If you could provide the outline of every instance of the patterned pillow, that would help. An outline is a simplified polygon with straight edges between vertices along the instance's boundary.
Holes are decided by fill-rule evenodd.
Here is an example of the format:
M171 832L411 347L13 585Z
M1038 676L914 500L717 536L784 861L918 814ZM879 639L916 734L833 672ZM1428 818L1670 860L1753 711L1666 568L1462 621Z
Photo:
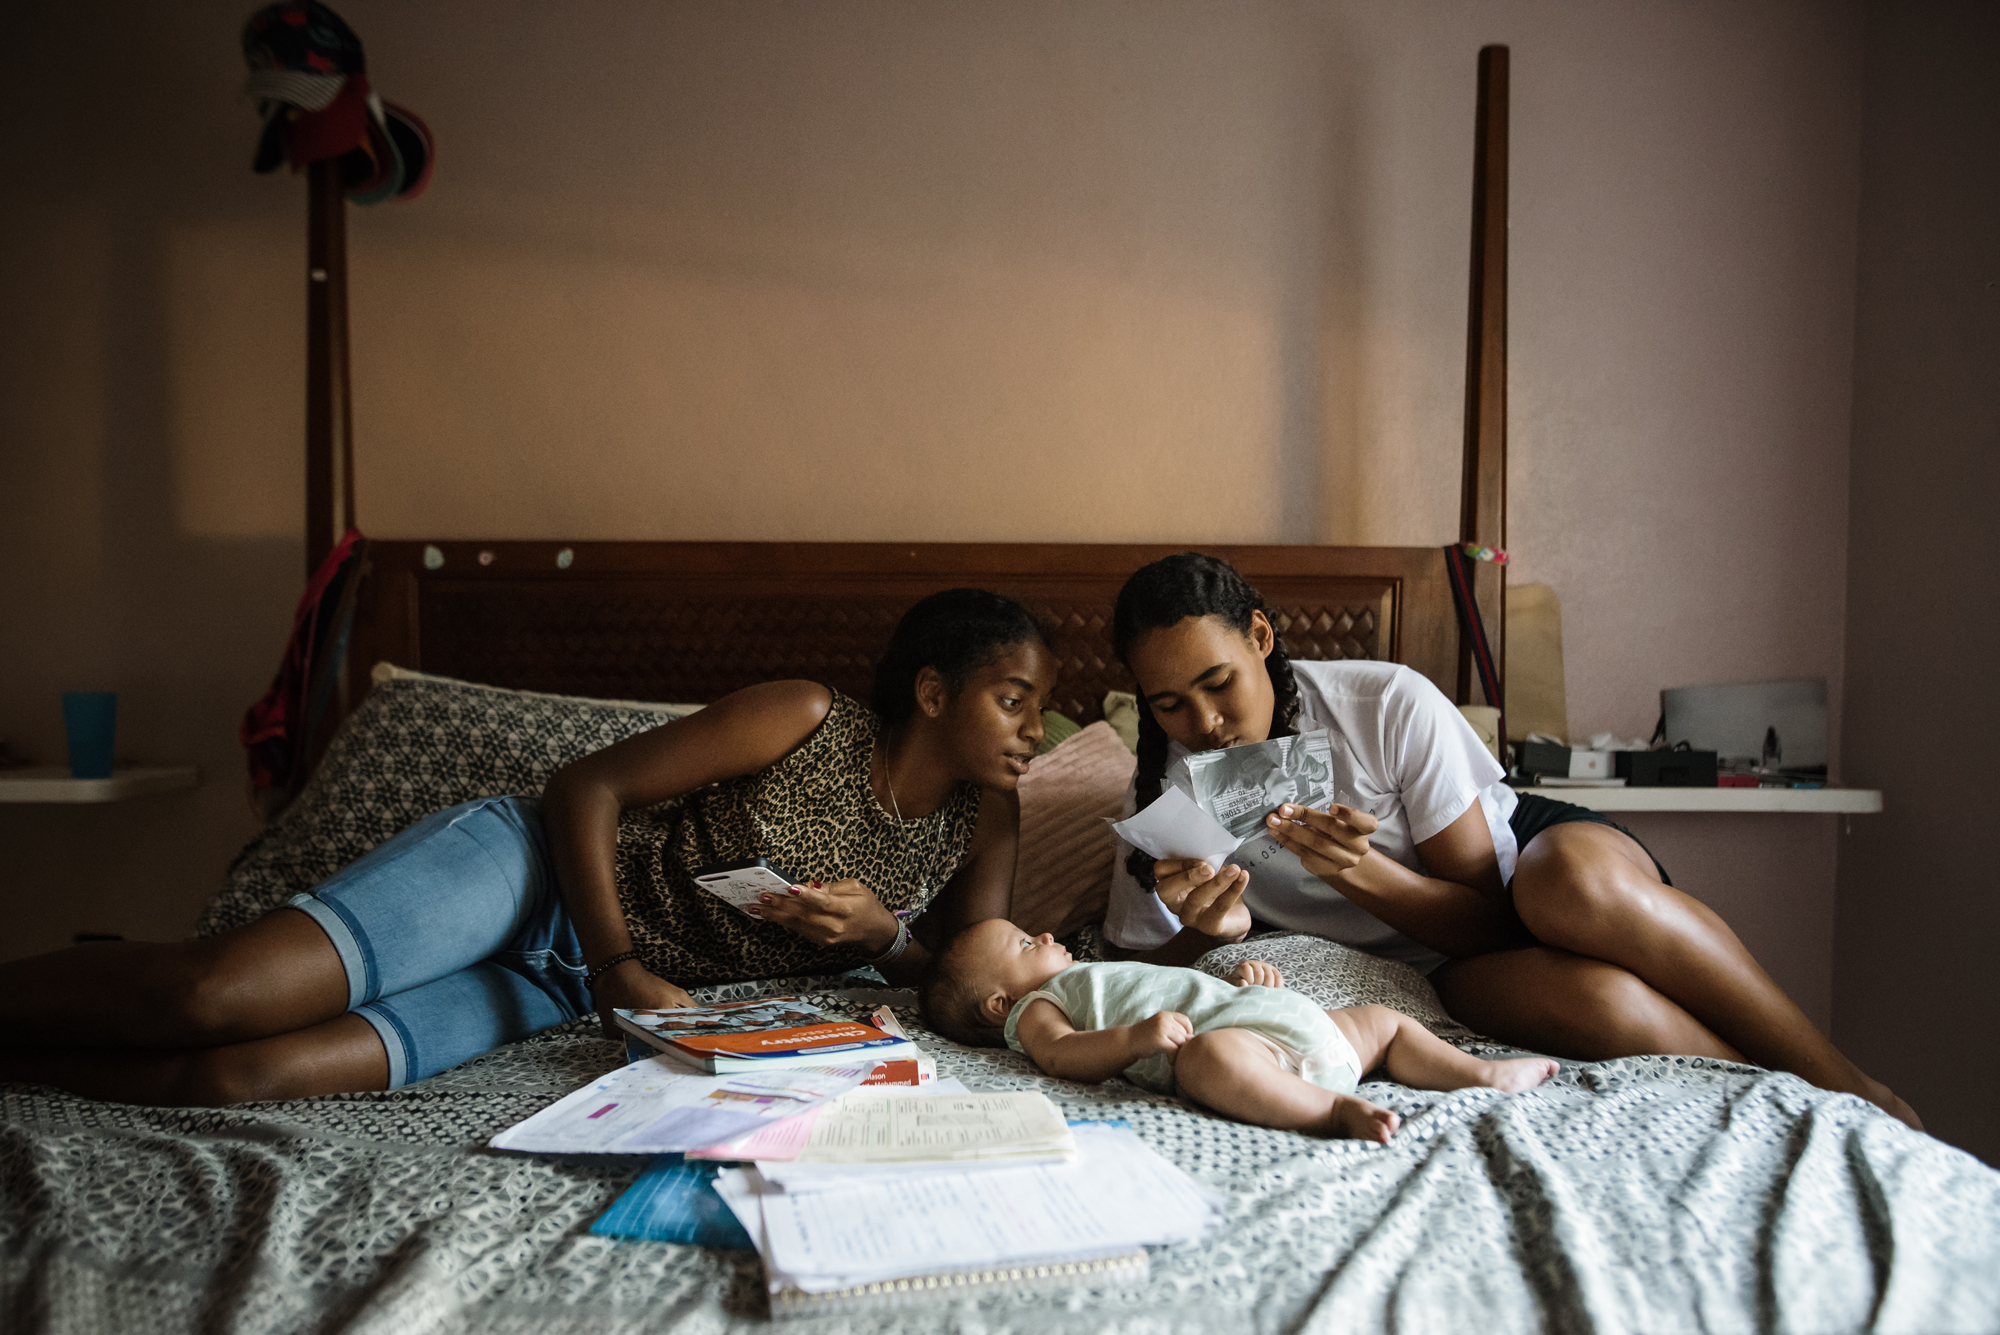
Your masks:
M1037 758L1020 782L1021 831L1010 919L1029 933L1049 932L1064 939L1086 924L1103 921L1112 878L1115 837L1103 818L1121 816L1137 760L1108 725L1101 720L1081 730L1052 751Z
M1242 960L1263 960L1280 969L1285 985L1308 996L1324 1008L1335 1009L1371 1004L1382 1005L1402 1012L1448 1040L1472 1039L1474 1032L1448 1017L1431 983L1407 964L1376 957L1338 943L1300 933L1272 932L1207 952L1196 964L1203 971L1225 979Z
M498 689L378 665L368 698L342 724L316 772L295 801L235 858L222 889L200 917L196 934L210 935L248 922L319 882L422 817L475 797L510 794L537 795L553 770L576 758L694 711L700 706L595 700Z

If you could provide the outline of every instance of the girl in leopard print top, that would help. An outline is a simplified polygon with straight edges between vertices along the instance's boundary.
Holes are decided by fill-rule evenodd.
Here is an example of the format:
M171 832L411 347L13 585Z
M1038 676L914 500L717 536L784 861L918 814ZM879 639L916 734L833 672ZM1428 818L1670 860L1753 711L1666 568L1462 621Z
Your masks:
M1041 707L1054 685L1055 661L1035 620L1011 599L963 588L927 597L903 616L877 672L872 709L811 681L769 682L728 695L700 712L588 755L556 772L539 800L484 798L429 816L284 907L232 932L177 944L101 943L0 965L0 1076L127 1102L207 1105L397 1087L593 1009L689 1006L684 986L876 965L892 983L913 983L935 947L968 924L1008 913L1018 831L1017 785L1042 739ZM762 855L805 881L742 913L693 884L700 867Z

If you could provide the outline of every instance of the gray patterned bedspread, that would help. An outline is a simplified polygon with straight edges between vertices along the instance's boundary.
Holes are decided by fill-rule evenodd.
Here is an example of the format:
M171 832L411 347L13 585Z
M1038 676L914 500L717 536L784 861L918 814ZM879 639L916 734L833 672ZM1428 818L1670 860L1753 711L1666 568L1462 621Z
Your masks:
M1646 1058L1569 1066L1550 1087L1525 1095L1423 1093L1376 1082L1363 1091L1408 1119L1390 1147L1322 1141L1220 1121L1116 1081L1095 1088L1043 1078L1015 1054L968 1051L918 1033L946 1073L977 1087L1041 1088L1072 1116L1125 1117L1157 1150L1230 1196L1228 1220L1202 1244L1157 1250L1143 1285L1015 1295L783 1324L790 1331L1903 1331L1932 1335L2000 1329L2000 1174L1848 1097L1826 1094L1790 1077L1706 1060ZM401 1091L191 1112L96 1104L18 1085L0 1090L0 1331L626 1332L739 1330L768 1325L753 1254L592 1237L586 1227L637 1174L643 1160L527 1157L485 1150L486 1138L622 1060L618 1049L580 1025L548 1032ZM1215 952L1218 972L1253 950L1326 1005L1391 1000L1475 1051L1485 1048L1445 1019L1425 986L1323 942L1287 937ZM838 1010L843 979L711 990L710 996L801 990Z

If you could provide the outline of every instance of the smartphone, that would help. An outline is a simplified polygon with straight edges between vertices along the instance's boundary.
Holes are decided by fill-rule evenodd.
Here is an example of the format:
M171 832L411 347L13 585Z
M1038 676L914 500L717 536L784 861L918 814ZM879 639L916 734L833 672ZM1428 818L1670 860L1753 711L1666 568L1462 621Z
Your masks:
M751 908L759 905L763 894L784 894L799 881L763 857L712 865L695 872L694 879L697 885L727 902L748 916Z

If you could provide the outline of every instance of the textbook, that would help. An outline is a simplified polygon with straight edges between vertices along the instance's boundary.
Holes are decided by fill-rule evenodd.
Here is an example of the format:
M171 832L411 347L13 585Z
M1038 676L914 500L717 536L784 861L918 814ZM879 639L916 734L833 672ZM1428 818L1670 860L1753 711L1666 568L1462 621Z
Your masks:
M615 1019L628 1033L657 1050L690 1058L712 1074L799 1065L868 1065L917 1060L921 1054L915 1044L867 1024L836 1019L789 996L720 1003L712 1006L670 1009L614 1010Z

